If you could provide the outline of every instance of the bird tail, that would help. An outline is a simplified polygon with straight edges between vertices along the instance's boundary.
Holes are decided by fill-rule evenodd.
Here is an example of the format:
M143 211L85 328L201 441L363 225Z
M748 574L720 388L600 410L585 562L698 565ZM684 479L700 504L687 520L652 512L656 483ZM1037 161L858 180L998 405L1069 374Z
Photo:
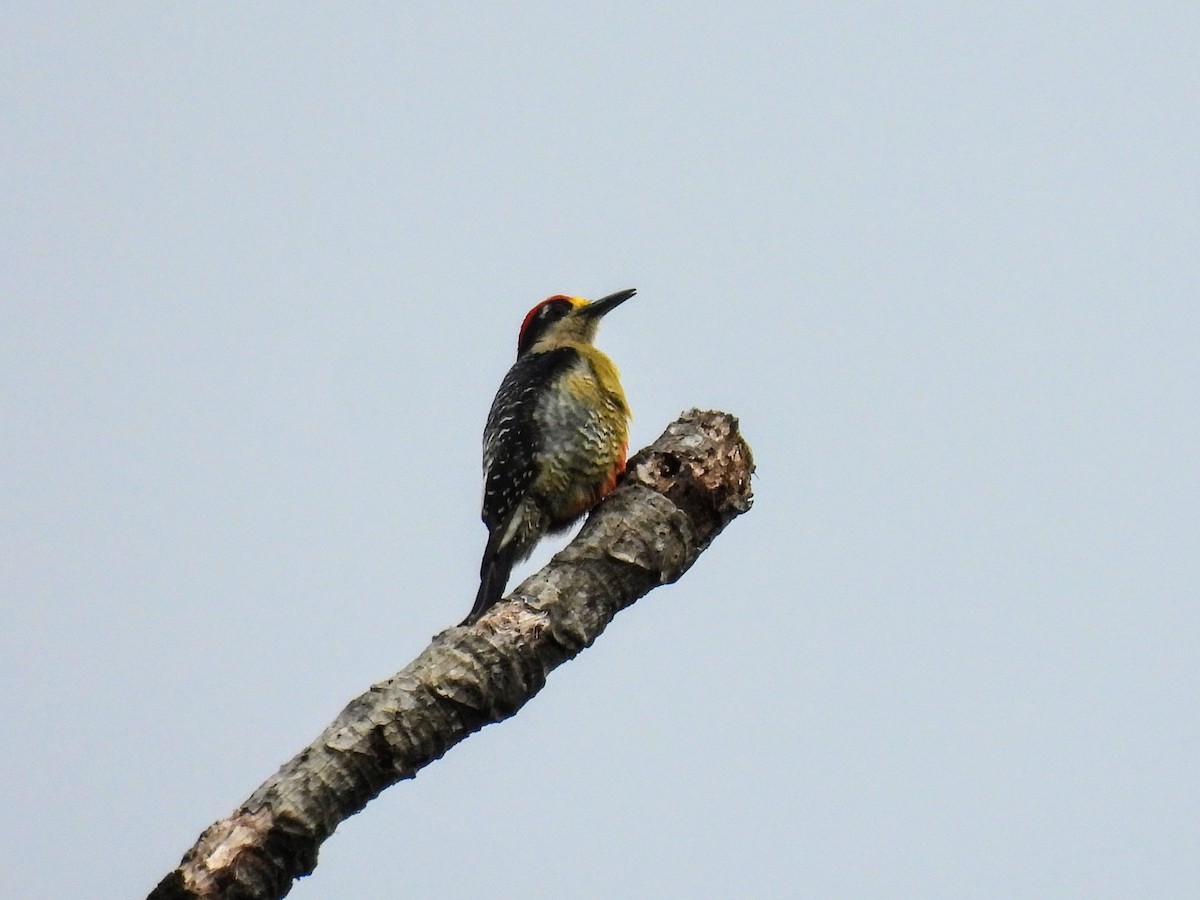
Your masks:
M472 624L501 599L515 561L513 542L503 547L494 546L505 529L498 529L490 536L481 567L481 581L472 610L459 626L467 626Z

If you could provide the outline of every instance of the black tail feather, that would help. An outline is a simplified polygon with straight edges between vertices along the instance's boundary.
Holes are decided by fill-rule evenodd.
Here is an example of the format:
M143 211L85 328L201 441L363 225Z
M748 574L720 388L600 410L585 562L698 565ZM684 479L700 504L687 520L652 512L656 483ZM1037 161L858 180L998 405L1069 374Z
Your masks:
M459 625L466 626L474 623L489 609L502 599L514 563L514 559L510 548L493 549L491 539L485 551L481 572L480 586L471 612Z

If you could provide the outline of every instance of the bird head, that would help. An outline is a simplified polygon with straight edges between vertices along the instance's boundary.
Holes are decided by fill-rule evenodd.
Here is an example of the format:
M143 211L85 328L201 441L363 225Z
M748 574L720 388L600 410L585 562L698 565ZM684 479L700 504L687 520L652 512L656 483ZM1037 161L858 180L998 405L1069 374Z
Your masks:
M518 344L518 357L535 348L539 351L547 350L570 343L590 344L594 340L601 318L636 293L636 289L627 289L606 296L594 302L578 297L563 295L552 296L534 306L525 317L520 330Z

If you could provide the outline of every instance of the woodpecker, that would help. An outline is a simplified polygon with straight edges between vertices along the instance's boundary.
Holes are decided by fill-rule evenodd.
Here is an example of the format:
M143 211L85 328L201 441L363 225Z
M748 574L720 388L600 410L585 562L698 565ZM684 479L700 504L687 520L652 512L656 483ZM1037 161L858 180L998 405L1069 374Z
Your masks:
M504 378L490 408L483 436L483 521L489 533L481 565L479 590L472 610L461 625L469 625L501 599L513 566L528 557L543 536L565 530L613 489L626 464L629 410L615 364L593 344L601 318L637 292L628 288L594 302L559 294L537 304L526 314L519 332L516 360Z

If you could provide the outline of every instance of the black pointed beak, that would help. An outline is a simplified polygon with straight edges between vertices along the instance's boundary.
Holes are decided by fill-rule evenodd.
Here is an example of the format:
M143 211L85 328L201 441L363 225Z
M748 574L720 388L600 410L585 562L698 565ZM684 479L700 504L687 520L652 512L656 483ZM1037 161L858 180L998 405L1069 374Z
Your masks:
M611 294L591 303L580 311L584 315L590 318L600 318L636 294L636 289L630 288Z

